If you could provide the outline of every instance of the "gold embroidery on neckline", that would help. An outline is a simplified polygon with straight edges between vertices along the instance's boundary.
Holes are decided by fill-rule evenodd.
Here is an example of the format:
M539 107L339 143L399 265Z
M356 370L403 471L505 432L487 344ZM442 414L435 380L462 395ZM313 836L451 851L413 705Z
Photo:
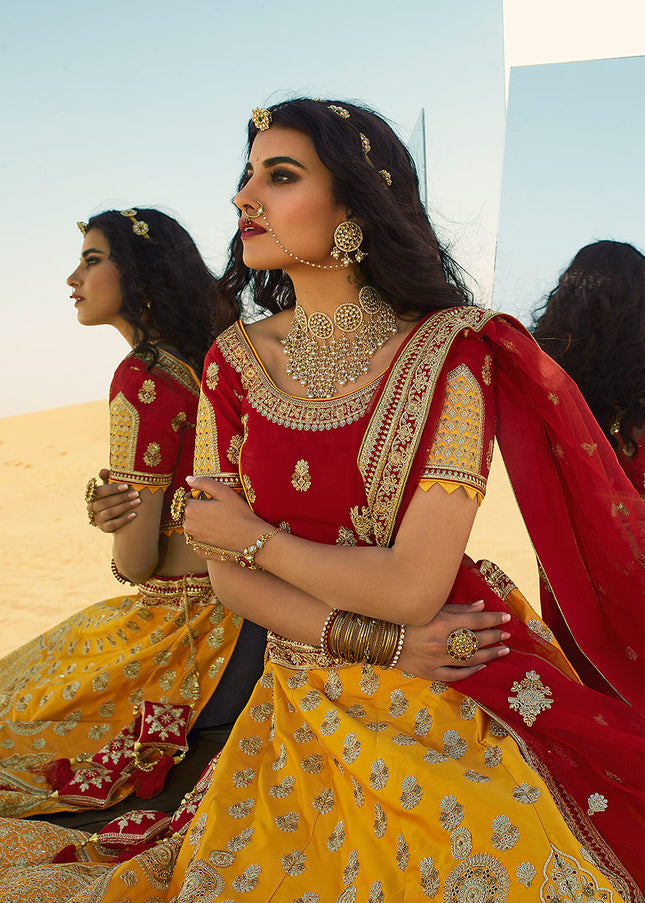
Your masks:
M217 343L225 359L240 376L249 405L267 420L293 430L320 431L335 429L348 425L358 420L364 415L373 396L380 386L383 378L383 374L367 385L345 395L327 399L310 399L291 396L281 391L270 379L258 362L240 326L236 323L217 338Z

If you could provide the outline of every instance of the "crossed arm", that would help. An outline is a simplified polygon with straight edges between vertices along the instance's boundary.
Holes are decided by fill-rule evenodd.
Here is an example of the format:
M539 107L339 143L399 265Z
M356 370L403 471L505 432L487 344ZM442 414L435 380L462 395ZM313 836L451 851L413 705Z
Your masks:
M425 493L419 489L408 507L392 550L373 547L345 548L315 543L282 532L271 539L255 558L264 571L249 571L211 555L208 566L215 591L223 604L275 632L302 642L317 644L329 609L336 607L409 625L399 667L422 676L448 680L470 676L483 665L509 651L498 643L509 636L502 630L508 615L484 611L482 602L467 607L445 604L459 566L476 509L476 502L460 491L448 495L438 484ZM212 500L187 500L185 528L197 541L239 551L272 527L256 516L234 492L213 480L200 478L190 485L213 496ZM466 667L457 667L446 651L446 636L459 626L479 631L480 650ZM417 570L412 578L406 571Z

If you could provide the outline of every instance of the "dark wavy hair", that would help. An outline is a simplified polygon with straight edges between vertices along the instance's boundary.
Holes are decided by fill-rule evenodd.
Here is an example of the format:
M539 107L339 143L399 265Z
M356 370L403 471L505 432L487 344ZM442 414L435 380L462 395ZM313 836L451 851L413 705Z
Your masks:
M603 239L583 247L575 256L544 304L534 312L533 335L544 350L562 366L575 380L594 415L611 440L610 427L614 424L627 446L633 447L629 431L645 422L645 256L630 244Z
M316 101L302 97L270 107L273 125L293 129L309 136L322 163L330 171L335 199L347 207L361 224L364 235L362 249L369 253L360 268L365 280L379 291L398 314L419 317L433 310L473 303L460 269L438 240L420 199L417 174L410 154L390 126L372 110L342 101ZM247 289L255 304L274 313L295 303L292 281L281 270L251 271L243 262L239 231L231 242L227 267L219 282L219 293L231 300L240 298ZM247 153L259 131L252 120L248 127ZM367 136L371 146L368 162L363 151L361 135ZM345 119L332 110L332 105L343 109L350 114ZM388 170L392 184L389 188L379 170Z
M216 279L204 262L191 236L175 219L155 209L136 207L136 217L149 225L149 238L134 233L132 220L115 209L91 217L85 229L98 228L110 244L110 258L119 271L122 296L121 315L134 329L136 351L143 353L154 363L158 356L155 343L162 340L173 346L201 372L204 357L214 338L239 317L239 306L231 299L218 296Z

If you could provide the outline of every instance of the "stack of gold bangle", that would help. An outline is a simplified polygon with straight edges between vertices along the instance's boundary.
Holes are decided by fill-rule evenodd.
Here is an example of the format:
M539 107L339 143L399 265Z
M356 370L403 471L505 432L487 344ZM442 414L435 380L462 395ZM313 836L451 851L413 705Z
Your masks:
M333 609L329 614L323 627L320 644L323 651L328 659L356 664L367 664L378 665L384 668L391 668L396 665L401 653L405 636L405 626L361 615L357 613Z

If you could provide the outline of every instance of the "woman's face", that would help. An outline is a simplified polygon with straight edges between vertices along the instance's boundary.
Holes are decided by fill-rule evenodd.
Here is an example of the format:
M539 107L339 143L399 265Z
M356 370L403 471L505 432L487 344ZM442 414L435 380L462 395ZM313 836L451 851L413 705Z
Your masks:
M122 300L119 271L115 265L109 258L110 246L103 233L98 228L91 228L85 236L81 254L81 262L74 272L67 278L67 284L74 289L71 297L76 303L78 321L83 325L101 325L108 324L117 327L124 322L120 315Z
M240 224L244 264L253 269L292 269L303 266L282 250L267 228L263 216L246 222L245 213L256 214L261 203L271 228L283 246L294 254L314 264L330 264L334 229L347 218L345 205L339 204L333 195L331 174L321 162L309 137L302 132L273 125L254 139L247 168L247 180L233 201L241 213Z

